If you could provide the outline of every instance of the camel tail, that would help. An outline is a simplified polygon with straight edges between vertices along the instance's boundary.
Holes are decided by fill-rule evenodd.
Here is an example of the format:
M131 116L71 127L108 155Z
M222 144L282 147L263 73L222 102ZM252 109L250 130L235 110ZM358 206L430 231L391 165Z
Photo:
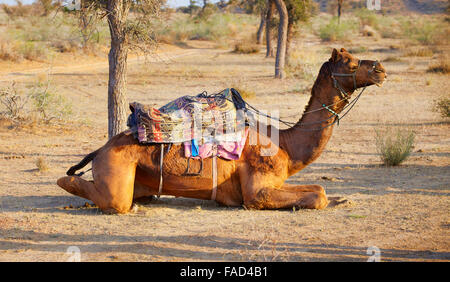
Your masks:
M75 175L75 173L76 171L81 169L87 165L87 164L93 160L98 153L100 149L95 150L97 151L92 152L84 157L82 161L75 165L70 168L66 173L69 176Z

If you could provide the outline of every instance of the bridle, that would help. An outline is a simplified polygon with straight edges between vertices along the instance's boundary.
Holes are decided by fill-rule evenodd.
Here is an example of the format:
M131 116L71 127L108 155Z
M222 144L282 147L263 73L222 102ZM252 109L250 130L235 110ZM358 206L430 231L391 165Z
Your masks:
M338 88L339 93L343 99L347 100L351 97L350 96L341 86L338 82L336 78L337 77L352 77L353 81L353 89L351 92L355 91L357 89L356 74L359 69L361 64L361 60L358 60L358 66L356 70L351 73L348 74L344 73L336 73L332 72L331 67L329 66L331 74L331 77L333 81L333 85L337 90Z

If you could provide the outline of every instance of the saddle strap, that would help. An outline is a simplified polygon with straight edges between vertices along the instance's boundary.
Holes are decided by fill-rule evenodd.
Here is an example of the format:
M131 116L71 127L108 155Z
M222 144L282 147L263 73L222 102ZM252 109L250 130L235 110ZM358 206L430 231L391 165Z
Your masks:
M217 189L217 146L215 143L213 146L212 169L212 178L213 182L211 200L215 201L214 200L216 199Z
M161 194L162 193L163 183L163 167L164 149L164 145L165 144L161 143L161 147L160 164L160 175L159 188L157 196L159 199Z

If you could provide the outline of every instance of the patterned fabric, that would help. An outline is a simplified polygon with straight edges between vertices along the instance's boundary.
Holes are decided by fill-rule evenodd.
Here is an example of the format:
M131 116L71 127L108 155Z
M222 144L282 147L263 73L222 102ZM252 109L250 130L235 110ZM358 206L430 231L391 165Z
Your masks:
M224 141L218 142L217 147L217 156L229 160L238 160L242 153L248 134L248 128L244 131L242 133L240 140L236 141ZM198 152L192 151L192 145L191 141L184 142L185 157L187 158L191 157L194 159L204 159L213 156L213 143L205 143L199 146L198 147Z
M212 142L234 142L241 141L243 132L245 127L245 122L243 117L238 117L232 93L228 88L219 93L214 95L200 94L196 96L183 96L173 101L158 109L135 102L130 104L130 108L132 112L128 119L128 125L135 133L137 138L141 144L155 143L176 143L190 141L195 139L199 145Z

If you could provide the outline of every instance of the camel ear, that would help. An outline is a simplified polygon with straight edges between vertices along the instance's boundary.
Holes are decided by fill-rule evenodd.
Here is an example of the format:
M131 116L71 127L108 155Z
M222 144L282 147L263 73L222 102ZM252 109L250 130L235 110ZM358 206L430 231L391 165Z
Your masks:
M336 51L338 50L334 48L332 52L331 59L330 57L329 62L335 62L339 61L340 57L339 51Z
M340 52L347 52L347 50L345 48L341 48Z

